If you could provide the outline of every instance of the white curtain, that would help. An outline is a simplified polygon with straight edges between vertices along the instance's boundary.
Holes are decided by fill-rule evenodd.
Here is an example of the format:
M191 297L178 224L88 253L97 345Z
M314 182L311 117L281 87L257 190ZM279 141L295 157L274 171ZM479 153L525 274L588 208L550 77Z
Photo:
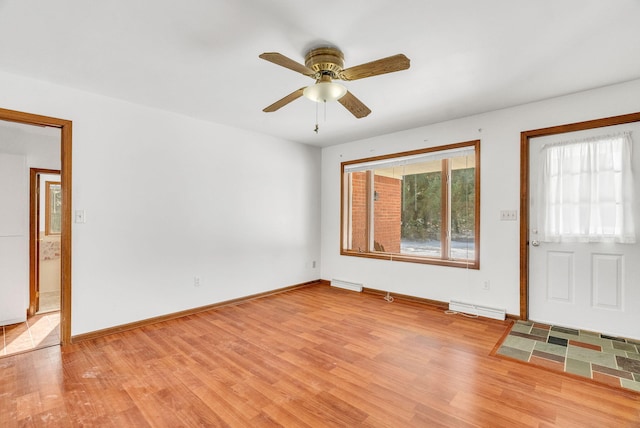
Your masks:
M633 181L631 173L631 158L632 142L630 132L604 136L546 145L542 147L539 181L539 205L538 214L539 240L549 242L604 242L635 243L635 237L632 208L633 204Z

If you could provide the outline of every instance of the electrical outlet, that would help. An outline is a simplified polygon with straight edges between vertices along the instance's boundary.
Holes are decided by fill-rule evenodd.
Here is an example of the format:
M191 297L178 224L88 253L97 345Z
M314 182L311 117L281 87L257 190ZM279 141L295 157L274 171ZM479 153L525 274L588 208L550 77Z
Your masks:
M198 276L194 276L194 286L196 287L200 287L201 283L201 278Z
M487 290L486 291L490 290L490 282L489 280L485 280L483 283L483 290Z
M516 221L517 219L517 210L501 210L500 213L500 220L503 221Z
M312 268L315 269L316 267L316 261L314 261L316 260L312 261Z

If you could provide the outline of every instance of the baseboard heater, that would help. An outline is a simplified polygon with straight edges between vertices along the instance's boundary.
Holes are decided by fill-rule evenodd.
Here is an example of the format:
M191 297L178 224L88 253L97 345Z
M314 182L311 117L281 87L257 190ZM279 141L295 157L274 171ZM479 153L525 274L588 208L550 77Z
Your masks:
M358 292L362 292L363 286L362 284L347 281L335 279L332 279L330 285L333 287L341 288L350 290Z
M456 301L449 301L449 310L462 313L480 316L490 318L501 320L505 320L506 314L506 310L473 304L464 302Z

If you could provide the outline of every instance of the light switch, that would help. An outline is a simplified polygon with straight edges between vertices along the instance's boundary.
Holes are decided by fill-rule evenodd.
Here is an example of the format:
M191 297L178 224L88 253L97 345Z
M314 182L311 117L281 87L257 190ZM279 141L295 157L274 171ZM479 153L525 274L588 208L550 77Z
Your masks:
M85 210L75 210L75 214L74 219L75 223L86 223Z
M504 210L500 211L500 220L503 221L517 221L517 210Z

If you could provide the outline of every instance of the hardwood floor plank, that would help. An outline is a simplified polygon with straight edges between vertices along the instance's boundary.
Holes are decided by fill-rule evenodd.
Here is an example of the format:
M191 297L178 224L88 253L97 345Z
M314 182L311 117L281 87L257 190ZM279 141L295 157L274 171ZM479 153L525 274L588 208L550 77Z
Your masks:
M263 409L263 412L273 421L278 424L273 426L294 427L311 427L316 426L302 420L286 408L278 404L270 404ZM318 420L317 423L321 424L322 420ZM270 424L264 426L271 426ZM254 426L260 426L259 424Z
M370 423L373 420L382 422L384 424L389 424L397 426L408 425L415 412L415 405L409 401L397 400L402 397L396 397L393 399L394 405L389 407L389 397L393 394L393 390L385 390L379 387L373 387L370 384L365 386L343 384L338 387L334 387L330 392L345 401L349 401L356 407L369 416Z
M0 358L0 427L79 426L136 427L255 426L312 427L349 426L374 427L420 426L493 427L640 426L640 394L611 388L489 355L511 322L445 315L439 308L400 299L390 304L375 294L350 292L323 285L311 285L301 288L65 346L40 349L33 352Z

